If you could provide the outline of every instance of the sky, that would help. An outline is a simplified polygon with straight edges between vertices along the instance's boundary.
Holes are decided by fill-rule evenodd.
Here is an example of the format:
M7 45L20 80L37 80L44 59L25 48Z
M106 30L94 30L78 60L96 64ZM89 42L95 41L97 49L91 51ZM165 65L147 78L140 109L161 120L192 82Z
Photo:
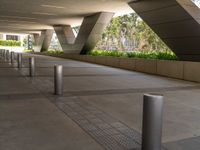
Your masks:
M200 8L200 0L192 0L196 5Z

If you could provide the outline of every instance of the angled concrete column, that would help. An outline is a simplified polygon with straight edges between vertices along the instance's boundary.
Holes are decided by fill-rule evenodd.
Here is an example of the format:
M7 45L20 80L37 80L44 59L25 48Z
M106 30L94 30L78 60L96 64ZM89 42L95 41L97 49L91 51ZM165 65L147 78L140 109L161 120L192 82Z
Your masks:
M38 34L34 33L33 35L34 41L34 45L38 45L39 43L40 38L40 34Z
M137 1L128 3L138 15L149 25L152 29L177 55L181 60L185 60L200 61L200 23L199 19L200 9L190 0L141 0Z
M53 30L50 29L42 31L40 36L36 34L32 35L34 36L35 45L34 46L34 51L37 52L43 52L48 50L53 34Z
M70 25L56 25L55 24L54 29L57 35L59 41L62 48L65 52L66 53L77 53L80 51L76 50L73 50L72 47L75 41L75 36L72 29Z
M61 45L65 53L75 53L86 54L86 53L94 48L99 40L101 39L101 36L103 32L106 27L110 22L114 14L115 13L105 12L101 12L99 13L98 13L88 16L85 17L81 26L80 30L76 39L74 37L73 31L69 25L65 26L61 25L56 25L55 24L54 29L57 35Z

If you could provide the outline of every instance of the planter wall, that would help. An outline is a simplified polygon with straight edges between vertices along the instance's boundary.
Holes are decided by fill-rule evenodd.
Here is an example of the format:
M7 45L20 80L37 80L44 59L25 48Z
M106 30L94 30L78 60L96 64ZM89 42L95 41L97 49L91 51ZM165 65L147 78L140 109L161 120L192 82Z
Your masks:
M119 68L130 70L135 70L136 68L136 64L135 66L136 60L135 59L125 58L119 58Z
M157 68L157 60L142 59L136 59L135 66L136 64L136 66L135 70L139 72L142 72L152 74L156 74Z
M120 65L120 58L118 57L110 57L110 56L106 58L106 65L113 67L119 67Z
M188 80L191 81L200 82L200 62L185 62L184 67L184 80Z
M171 77L179 79L183 79L184 77L184 62L182 61L175 61L161 60L157 60L157 74L160 75L164 76Z
M123 69L136 71L146 73L164 76L174 78L185 80L189 81L200 82L200 62L177 61L161 60L140 59L132 58L113 57L109 56L98 56L82 55L84 56L78 55L63 55L62 57L76 60L104 65Z
M95 59L95 63L97 64L106 65L106 61L107 57L105 56L96 56Z

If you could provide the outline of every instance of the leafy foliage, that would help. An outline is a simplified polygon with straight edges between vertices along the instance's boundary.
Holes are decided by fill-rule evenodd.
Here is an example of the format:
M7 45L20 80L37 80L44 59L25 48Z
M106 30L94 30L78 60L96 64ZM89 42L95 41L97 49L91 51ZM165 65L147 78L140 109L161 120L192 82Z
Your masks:
M32 50L26 49L22 51L25 53L30 53L34 51Z
M113 18L110 24L107 28L105 32L103 33L101 41L98 44L96 48L98 50L94 50L88 53L91 55L96 56L106 56L125 57L136 58L155 59L174 60L178 60L177 56L167 47L164 43L151 29L136 13L131 13L133 14L130 14Z
M121 57L136 58L153 59L170 60L178 60L177 56L172 52L166 51L159 52L155 51L150 51L146 52L138 51L129 52L119 51L115 51L99 50L94 50L90 52L87 54L94 56L106 56Z
M49 49L47 52L48 54L57 55L64 54L64 52L62 51L57 50L53 50Z
M110 24L105 31L102 36L101 40L98 44L96 49L111 50L132 51L136 50L139 51L153 51L151 50L158 51L166 51L166 50L170 51L170 50L162 41L148 26L144 21L142 21L140 17L135 13L131 13L126 15L113 18Z
M121 51L114 51L100 50L94 50L90 52L87 54L94 56L107 56L122 57L127 57L127 54Z
M0 45L3 46L21 46L21 42L20 41L10 40L0 40Z

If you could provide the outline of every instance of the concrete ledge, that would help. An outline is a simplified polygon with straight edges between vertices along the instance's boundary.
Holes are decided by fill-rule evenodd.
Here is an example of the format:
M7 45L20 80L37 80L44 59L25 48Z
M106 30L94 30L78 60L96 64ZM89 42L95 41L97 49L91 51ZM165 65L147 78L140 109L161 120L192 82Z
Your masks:
M157 60L157 74L160 75L170 77L181 79L183 79L184 73L184 62L182 61L175 61L161 60Z
M196 82L200 82L200 62L185 62L184 65L184 80L194 81Z
M78 60L87 62L88 61L87 56L88 55L79 56L78 54L77 58Z
M107 61L107 57L105 56L92 56L95 57L95 62L96 64L107 65L107 63L105 62L107 62L106 59Z
M146 73L155 74L157 73L157 60L142 59L136 59L136 66L135 71L137 71Z
M106 56L106 64L104 64L112 67L119 67L120 65L120 58L118 57L112 57L108 56L107 58Z
M88 55L87 55L86 59L87 57L87 62L94 63L95 63L96 59L95 57Z
M123 69L131 70L135 70L136 65L135 62L136 62L135 59L131 58L119 58L120 60L119 67Z

